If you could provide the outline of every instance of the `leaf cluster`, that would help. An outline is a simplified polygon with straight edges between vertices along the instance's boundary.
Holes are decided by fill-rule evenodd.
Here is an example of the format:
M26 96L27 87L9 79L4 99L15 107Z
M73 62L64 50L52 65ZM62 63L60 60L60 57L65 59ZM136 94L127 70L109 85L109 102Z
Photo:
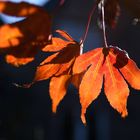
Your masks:
M0 11L1 13L19 17L25 17L25 19L21 21L11 24L5 24L0 27L0 53L6 53L6 62L12 65L18 67L27 64L31 62L35 59L35 55L40 51L53 53L44 60L36 67L36 71L32 83L23 86L28 87L39 81L50 79L49 91L52 102L52 108L53 112L56 112L57 107L60 102L64 97L66 93L68 85L71 83L76 87L79 92L79 96L81 105L81 118L84 124L86 123L85 114L88 107L99 95L104 83L104 92L111 106L120 113L122 117L127 116L127 99L129 95L129 89L127 83L135 89L140 90L140 70L132 59L129 58L127 52L117 47L110 46L107 48L103 47L101 48L97 48L88 52L81 54L83 48L83 44L74 40L68 33L62 30L56 30L60 37L56 37L52 35L51 28L51 16L45 11L41 8L37 6L23 2L19 3L15 3L4 1L0 1ZM116 27L117 19L120 13L119 0L107 0L105 4L105 21L110 27Z

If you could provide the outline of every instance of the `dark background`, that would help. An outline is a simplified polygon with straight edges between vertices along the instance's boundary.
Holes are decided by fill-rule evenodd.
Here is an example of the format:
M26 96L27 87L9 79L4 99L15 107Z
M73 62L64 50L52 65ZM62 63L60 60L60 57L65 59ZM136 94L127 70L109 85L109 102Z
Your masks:
M25 83L31 81L35 71L34 66L39 60L21 68L15 68L5 63L3 54L2 54L0 65L0 140L133 140L140 139L140 96L139 91L133 90L130 86L130 95L128 99L128 109L129 115L124 119L110 106L103 92L103 90L98 99L91 104L87 111L86 117L87 119L87 126L83 125L80 119L80 105L77 90L71 85L69 86L67 94L64 99L59 105L57 113L53 114L51 111L51 102L48 91L49 81L38 82L28 89L18 88L11 83ZM79 41L84 33L89 13L94 2L94 0L66 0L63 6L57 10L54 16L53 25L53 30L58 29L66 30L75 40ZM140 30L140 24L138 23L135 25L132 24L134 16L127 12L122 4L122 9L120 18L117 26L114 30L108 29L107 33L108 44L114 45L126 50L131 58L140 66ZM84 50L85 52L94 48L103 46L102 32L97 25L97 10L93 17L88 36L84 45ZM53 12L60 0L52 0L43 7L51 12ZM36 56L42 56L41 52Z

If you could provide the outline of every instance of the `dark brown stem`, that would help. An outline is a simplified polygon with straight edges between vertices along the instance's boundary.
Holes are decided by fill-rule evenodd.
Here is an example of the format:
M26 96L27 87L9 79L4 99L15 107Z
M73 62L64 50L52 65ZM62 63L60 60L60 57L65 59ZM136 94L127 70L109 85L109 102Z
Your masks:
M101 6L102 20L102 26L103 32L104 42L105 48L108 48L107 40L106 36L106 32L105 21L105 17L104 10L105 12L104 7L104 1L106 0L101 0Z

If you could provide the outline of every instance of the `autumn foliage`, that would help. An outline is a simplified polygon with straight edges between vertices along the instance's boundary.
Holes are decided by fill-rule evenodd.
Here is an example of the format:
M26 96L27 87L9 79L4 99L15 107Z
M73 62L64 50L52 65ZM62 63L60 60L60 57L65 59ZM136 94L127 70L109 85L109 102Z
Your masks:
M7 15L21 17L27 17L23 20L12 24L6 24L0 27L0 51L3 52L7 52L6 59L7 62L16 66L24 65L34 60L34 57L41 48L48 43L49 36L51 32L51 21L50 17L47 12L42 9L39 7L24 2L18 3L20 4L9 2L0 1L0 12Z
M32 83L23 85L26 87L30 87L35 83L44 80L50 79L49 91L52 102L52 108L53 112L56 112L58 104L59 104L66 94L68 85L72 84L76 87L79 92L79 96L81 105L81 118L83 123L86 123L85 114L88 107L99 95L103 86L106 97L112 107L120 113L122 117L128 116L127 107L127 99L129 95L129 89L127 83L129 83L132 88L140 90L140 70L132 59L130 59L126 51L122 50L117 47L106 45L100 48L100 47L85 53L82 53L83 45L83 40L80 42L75 41L66 31L60 30L56 30L56 32L60 37L54 36L51 31L51 16L45 11L41 8L37 6L23 2L19 3L15 3L4 1L0 1L0 11L1 13L13 16L24 17L25 19L21 21L11 24L5 24L0 27L0 53L6 53L6 62L14 66L18 67L26 64L34 60L35 60L35 55L40 51L52 54L46 58L36 67L36 71ZM104 10L105 14L100 16L100 20L102 21L104 15L105 17L105 22L109 27L115 28L121 11L119 4L119 0L107 0L105 4L100 7L104 6ZM99 4L100 0L96 3Z
M79 89L80 100L82 108L81 118L85 124L85 120L84 115L88 106L97 98L101 90L103 82L104 80L104 91L107 98L110 103L110 105L120 113L121 113L122 117L124 117L128 115L126 107L127 103L127 98L129 94L129 89L127 85L126 80L133 88L138 89L140 89L140 83L139 85L140 75L140 71L136 65L134 61L129 58L126 52L116 47L112 47L106 48L98 48L82 55L77 58L73 68L73 73L75 74L83 72L81 71L86 71L82 79ZM91 83L92 84L87 84L87 83Z

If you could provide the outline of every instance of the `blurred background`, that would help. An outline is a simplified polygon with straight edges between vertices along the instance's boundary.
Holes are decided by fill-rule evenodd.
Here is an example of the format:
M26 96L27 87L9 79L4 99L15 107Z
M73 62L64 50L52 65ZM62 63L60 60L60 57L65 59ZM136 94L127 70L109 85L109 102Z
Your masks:
M0 65L0 140L133 140L140 139L140 91L133 90L130 86L130 95L128 99L128 109L129 115L124 119L110 106L104 94L103 90L98 99L91 104L87 111L86 117L87 119L87 126L83 125L80 119L80 106L78 92L72 85L69 86L67 94L58 107L58 112L54 115L51 111L51 102L48 91L49 80L36 83L30 89L17 88L11 83L24 83L29 82L32 80L35 70L33 67L34 63L32 63L20 68L16 68L7 64L4 60L4 56L2 54ZM53 21L53 31L56 29L61 29L67 31L75 40L79 41L83 36L88 18L88 16L95 0L65 0L64 4L57 9L60 0L25 0L28 2L42 6L51 13L54 12ZM121 15L119 19L117 27L114 29L107 29L107 36L108 44L114 45L126 50L131 58L140 66L140 23L135 19L135 15L127 11L123 4L121 6ZM97 19L98 11L96 11L92 19L92 21L87 38L84 44L84 52L99 47L103 47L103 39L102 32L98 25ZM10 23L15 21L15 17L13 20L1 14L1 25L5 22ZM41 51L38 56L42 55ZM15 0L18 2L21 0Z

